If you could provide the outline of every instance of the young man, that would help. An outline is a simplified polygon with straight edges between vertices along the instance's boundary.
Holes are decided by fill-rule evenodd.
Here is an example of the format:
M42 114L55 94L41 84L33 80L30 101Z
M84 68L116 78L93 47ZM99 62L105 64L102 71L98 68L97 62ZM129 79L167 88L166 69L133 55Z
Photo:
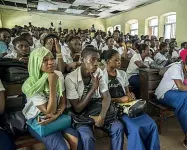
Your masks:
M17 59L26 63L28 62L29 57L28 57L30 53L30 47L28 42L25 38L21 37L19 37L15 38L12 42L14 47L14 49L11 53L6 55L5 58L10 58Z
M106 129L103 126L105 119L105 117L111 102L111 98L109 93L107 84L105 82L102 71L98 68L98 64L100 59L100 56L97 50L94 47L88 46L82 51L81 56L82 65L79 67L74 71L67 75L66 80L65 78L66 94L67 98L71 105L73 110L77 113L80 113L85 110L88 105L89 107L89 104L94 102L93 98L101 98L102 100L102 109L99 115L98 116L90 117L93 118L95 122L95 126L107 130L109 134L111 137L111 149L114 150L122 150L123 148L124 136L124 131L122 123L120 121L116 120L112 123L110 127ZM83 125L76 127L79 132L82 140L83 148L85 150L94 150L95 148L94 143L93 130L92 126Z

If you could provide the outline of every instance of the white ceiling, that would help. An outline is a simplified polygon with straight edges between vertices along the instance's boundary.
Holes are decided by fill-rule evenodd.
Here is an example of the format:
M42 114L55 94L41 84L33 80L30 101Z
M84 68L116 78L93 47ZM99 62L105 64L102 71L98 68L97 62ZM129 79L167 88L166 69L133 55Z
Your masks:
M47 12L49 11L55 13L55 11L61 12L61 11L66 14L79 15L90 17L94 16L96 17L103 18L107 18L118 14L122 12L127 11L136 8L136 7L144 4L146 5L160 0L72 0L73 2L68 4L67 0L0 0L1 4L5 6L9 5L13 5L15 2L15 7L19 4L26 4L26 8L30 11L43 11ZM114 11L122 11L115 13L111 13ZM36 8L32 7L29 6L36 6Z

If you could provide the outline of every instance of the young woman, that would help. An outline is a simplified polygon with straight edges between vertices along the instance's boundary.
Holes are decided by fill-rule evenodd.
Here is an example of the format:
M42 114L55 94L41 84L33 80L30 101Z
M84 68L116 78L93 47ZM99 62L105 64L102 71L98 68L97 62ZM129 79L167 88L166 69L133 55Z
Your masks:
M187 81L187 56L185 60L185 61L173 64L165 73L160 83L155 92L155 94L160 102L173 108L174 108L176 117L177 117L180 123L184 133L185 134L184 145L187 149Z
M127 147L128 150L146 150L144 149L151 150L159 150L160 148L158 133L156 124L147 114L143 113L143 114L134 118L131 118L124 114L121 119L124 124L125 128L125 132L127 136L128 140ZM109 89L110 94L113 102L121 103L125 103L130 101L135 98L134 94L130 92L128 87L129 83L125 72L121 70L117 70L120 68L121 64L121 59L120 55L117 51L113 50L109 51L108 50L105 56L105 60L107 64L107 68L103 71L104 73L104 77Z
M114 38L112 37L108 37L106 40L106 45L102 48L102 52L108 50L112 50L113 49L117 50L117 49L114 45Z
M22 90L24 94L25 94L27 98L27 102L23 110L23 114L24 114L27 120L33 119L40 113L44 113L46 119L43 121L39 121L39 124L43 125L44 124L48 124L52 122L58 118L64 111L66 107L66 100L63 95L65 90L64 85L64 80L63 76L61 72L55 70L55 60L53 54L46 48L42 47L42 48L34 50L31 54L29 58L28 68L29 72L29 77L23 85ZM45 137L41 137L30 127L28 127L29 132L37 139L43 143L48 150L56 149L57 150L68 150L68 146L66 145L66 139L70 145L71 149L76 150L78 141L76 131L71 128L66 129L62 132L57 132L52 134Z
M139 68L146 68L150 66L150 65L153 61L149 56L149 49L150 49L148 45L144 44L139 44L141 45L137 45L137 50L138 48L139 53L133 55L131 59L126 72L127 72L127 77L129 80L130 85L136 88L134 92L135 92L137 98L138 96L139 98L140 83L139 72Z

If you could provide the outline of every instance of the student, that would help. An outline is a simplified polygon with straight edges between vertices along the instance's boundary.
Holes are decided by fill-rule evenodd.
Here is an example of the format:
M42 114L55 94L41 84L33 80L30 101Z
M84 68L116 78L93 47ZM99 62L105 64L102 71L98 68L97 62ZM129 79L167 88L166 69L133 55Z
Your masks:
M115 30L113 33L114 40L116 43L117 45L120 37L120 31L119 30Z
M159 38L159 43L160 43L164 42L164 38L162 37Z
M106 45L102 48L102 52L106 50L113 50L111 49L117 50L117 49L114 45L114 41L113 37L108 37L106 40Z
M100 52L104 46L104 42L103 41L100 33L98 33L95 35L95 39L92 40L91 45L92 45L98 49Z
M34 43L33 38L30 34L31 33L23 33L22 32L21 37L23 37L28 41L30 48L31 46L31 52L35 47Z
M84 111L87 106L92 102L93 102L92 98L102 98L102 109L99 115L94 117L91 118L93 118L95 122L95 126L98 127L103 128L103 125L107 111L110 105L111 100L107 85L105 83L102 71L98 69L98 65L100 58L100 56L96 48L89 46L84 49L81 54L81 58L82 62L81 66L79 67L74 71L67 75L65 80L66 90L66 94L67 98L70 102L73 110L77 113ZM122 123L117 120L113 122L113 123L109 129L104 129L108 131L108 132L111 138L111 142L110 146L112 150L121 150L123 149L124 137L124 131ZM91 126L84 125L76 127L80 134L82 141L84 150L94 150L95 148L93 133L93 130Z
M153 121L151 117L150 117L145 113L141 115L134 118L131 118L126 115L123 115L121 119L124 124L125 128L125 132L127 136L128 140L127 147L128 150L145 150L143 149L152 150L159 150L160 148L157 126L155 122ZM107 51L105 57L106 55L105 60L107 63L107 68L105 68L104 73L104 78L108 86L111 97L113 102L121 103L125 103L130 101L135 98L134 94L130 92L128 87L129 83L125 72L119 69L121 65L121 57L117 51L113 50L109 51Z
M162 65L165 66L169 64L168 57L167 59L167 54L169 49L168 44L166 42L162 42L160 45L159 52L154 56L154 60L158 65Z
M15 144L12 137L1 128L2 125L3 127L3 116L5 105L5 94L4 92L5 90L1 81L0 79L0 138L1 136L0 145L0 149L3 150L16 150Z
M4 42L7 46L8 50L7 48L7 53L11 53L13 49L13 47L11 43L10 44L11 40L11 31L7 28L0 28L0 41Z
M28 61L30 53L30 47L28 42L25 38L21 37L17 37L12 41L13 47L14 45L14 50L9 54L6 55L5 58L9 58L18 59L20 61L25 62L23 63L28 63Z
M58 118L64 111L66 107L66 100L64 94L65 89L64 86L64 80L63 76L61 72L55 70L55 60L53 54L46 48L43 47L33 51L29 58L28 71L29 69L29 77L24 83L22 89L23 93L27 96L27 102L23 110L23 114L24 114L27 120L34 119L40 113L44 113L48 119L43 121L39 121L39 124L48 124L52 122ZM32 128L28 126L28 130L33 136L44 144L48 150L56 149L57 150L68 150L68 147L65 141L64 136L70 145L71 149L76 150L78 141L76 131L71 128L66 129L62 132L56 132L49 135L45 137L40 137Z
M177 41L173 41L169 43L169 47L168 58L174 59L179 58L179 55L177 51L176 50L176 45L177 47L176 42Z
M170 67L165 73L160 83L155 92L155 96L156 95L159 102L174 108L174 112L181 125L183 132L184 132L185 138L183 143L186 148L187 148L187 81L186 83L187 77L187 57L186 57L185 61L173 64Z
M135 87L135 91L134 91L137 98L139 98L140 83L139 72L139 68L146 68L150 66L150 65L153 61L149 56L149 46L145 44L141 44L137 46L139 51L139 53L138 54L134 54L132 58L131 57L130 62L127 69L127 77L129 80L130 85L134 87Z
M137 52L133 49L133 45L132 40L131 42L130 40L126 42L127 52L127 57L130 58L135 54L137 54ZM134 48L135 48L135 47L134 46Z

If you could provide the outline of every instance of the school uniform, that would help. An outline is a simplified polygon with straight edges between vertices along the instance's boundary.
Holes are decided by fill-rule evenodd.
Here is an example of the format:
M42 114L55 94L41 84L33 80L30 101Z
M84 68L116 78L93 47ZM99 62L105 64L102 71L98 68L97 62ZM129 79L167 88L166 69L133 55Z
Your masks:
M106 45L102 48L102 52L106 50L109 50L108 45ZM118 50L117 49L114 45L112 49L114 50Z
M16 150L15 144L12 137L5 131L1 129L1 123L4 121L1 121L1 112L0 114L0 138L1 136L0 140L1 138L0 143L0 150ZM0 79L0 92L3 91L5 91L4 87ZM1 100L0 102L1 104Z
M144 62L142 59L140 54L138 53L139 54L134 54L130 60L128 67L126 73L127 71L127 77L131 86L135 87L135 90L133 92L135 93L136 97L139 97L140 85L139 71L139 67L135 64L136 61L140 61L145 65L148 67L149 67L149 66L153 61L150 57L146 57L144 60Z
M131 48L129 48L127 52L128 57L130 58L135 54L137 54L137 52Z
M172 65L170 67L165 73L160 83L155 92L155 96L156 95L159 102L174 108L175 111L174 112L176 116L180 123L184 133L187 134L187 91L180 91L174 81L175 79L182 80L180 81L184 82L184 76L182 66L180 62Z
M89 85L84 85L84 83L82 79L81 68L82 67L78 67L76 70L67 75L65 81L66 89L66 93L67 99L72 100L77 99L81 100L82 97L88 92L92 85L90 85L91 83L91 81ZM124 138L123 133L124 135L124 131L122 123L120 121L116 120L111 126L108 130L109 134L111 138L111 142L110 142L112 150L122 150L123 148ZM84 125L80 126L78 126L77 129L79 131L81 138L84 150L94 150L95 148L94 140L93 131L92 127ZM107 91L108 91L108 87L105 82L104 79L102 71L98 68L94 75L95 77L99 72L101 77L102 77L99 84L99 87L95 92L92 98L101 98L100 92L103 93Z
M93 39L91 43L91 45L92 45L96 48L98 49L96 50L102 50L103 46L103 42L102 44L103 41L101 39L99 46L98 44L96 40L97 39Z
M76 137L78 137L78 133L75 129L71 128L68 128L62 131L62 132L60 131L53 133L45 137L42 137L37 134L30 126L28 126L28 130L33 137L42 142L45 146L47 150L54 150L52 149L59 150L68 150L68 148L64 139L63 134L64 133L70 134ZM34 119L41 111L36 107L42 105L48 102L49 96L49 94L43 93L38 93L33 96L28 98L27 97L27 102L22 112L27 120ZM65 91L64 84L64 78L61 72L57 71L54 72L59 76L59 79L62 83L62 91ZM57 105L59 104L60 98L57 93L56 97L57 101Z
M154 56L154 60L156 64L166 66L168 62L168 57L167 59L166 55L162 54L159 52Z
M122 117L121 120L123 122L125 129L125 133L128 139L127 148L127 150L146 150L144 149L151 150L159 150L160 148L158 133L157 126L153 119L146 114L144 112L143 114L133 118L128 117L125 113ZM110 94L112 98L120 98L126 95L125 86L126 88L129 84L125 71L120 70L116 70L117 75L115 76L110 76L108 73L106 67L103 72L105 81L108 86Z

